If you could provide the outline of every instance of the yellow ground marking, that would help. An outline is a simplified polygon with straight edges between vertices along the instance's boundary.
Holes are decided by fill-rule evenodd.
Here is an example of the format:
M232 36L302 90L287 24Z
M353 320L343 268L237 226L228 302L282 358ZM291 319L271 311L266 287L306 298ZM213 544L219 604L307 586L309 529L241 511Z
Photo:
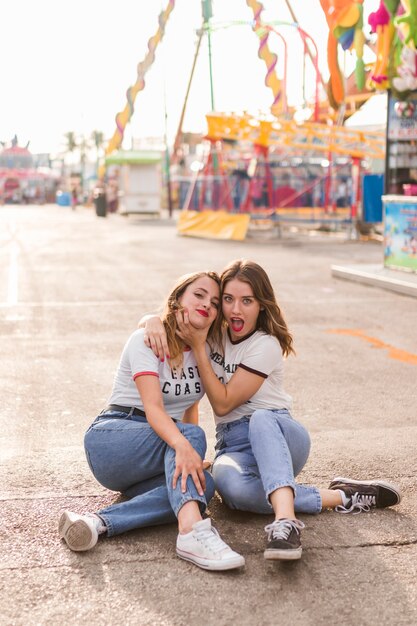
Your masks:
M361 329L330 329L326 332L357 337L371 344L373 347L388 350L388 357L397 360L413 365L417 365L417 355L397 348L386 343L376 338L367 336Z

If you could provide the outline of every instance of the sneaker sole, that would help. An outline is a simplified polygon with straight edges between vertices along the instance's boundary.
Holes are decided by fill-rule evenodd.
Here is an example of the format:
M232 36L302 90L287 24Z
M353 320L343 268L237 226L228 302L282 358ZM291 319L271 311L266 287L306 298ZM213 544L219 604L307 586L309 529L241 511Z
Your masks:
M302 547L292 550L285 549L285 550L266 549L264 552L264 558L267 560L283 560L287 561L300 559L302 555Z
M68 546L73 551L87 551L96 545L98 537L94 535L89 525L82 520L73 521L68 512L64 512L60 518L58 528L59 536L64 539Z
M178 557L185 560L190 562L205 570L218 571L229 570L239 568L245 566L245 559L241 556L232 560L226 562L220 561L213 561L209 559L205 559L192 554L187 552L182 551L177 548L176 551Z
M331 485L341 482L354 484L355 485L368 485L381 487L395 493L397 497L397 502L388 506L394 506L400 503L402 498L401 494L400 489L397 485L392 484L385 481L374 480L368 481L361 481L343 477L336 477L331 481ZM387 508L385 507L376 507L379 508ZM332 486L329 487L332 489Z

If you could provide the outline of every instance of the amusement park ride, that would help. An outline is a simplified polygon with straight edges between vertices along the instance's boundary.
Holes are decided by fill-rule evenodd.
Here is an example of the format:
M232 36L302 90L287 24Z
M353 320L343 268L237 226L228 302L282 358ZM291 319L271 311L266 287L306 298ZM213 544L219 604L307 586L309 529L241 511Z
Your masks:
M290 1L284 0L293 22L267 22L263 20L264 5L256 0L245 0L254 17L247 24L259 39L258 55L266 67L265 83L272 93L270 113L256 117L246 114L234 114L211 111L206 117L208 130L206 136L207 148L201 168L196 174L181 207L185 210L223 210L230 214L244 214L254 219L261 215L281 220L288 210L297 207L298 215L302 214L303 204L308 197L309 215L314 219L350 222L357 219L361 192L360 173L372 160L385 158L385 133L349 130L342 124L355 108L376 92L391 90L399 100L405 100L417 87L417 0L381 0L378 10L369 16L368 24L364 25L363 12L367 0L319 0L328 25L327 59L330 78L326 84L320 73L317 46L312 38L299 24ZM307 121L298 122L287 102L288 49L283 26L296 29L302 41L304 53L303 79L308 64L311 60L315 79L315 91L310 103L311 115ZM145 87L145 76L155 60L156 50L163 38L167 23L175 7L175 0L170 0L159 16L158 29L148 43L148 51L143 61L138 64L136 82L128 89L125 107L116 117L116 129L106 148L106 157L121 147L126 126L132 116L136 97ZM202 37L207 36L210 50L212 33L224 25L217 25L213 20L210 0L202 0L203 23L199 34L193 66L170 162L179 161L184 114ZM340 50L351 50L356 57L355 78L355 95L346 94L347 81L339 65ZM348 206L343 213L336 208L336 189L339 170L352 181ZM283 71L281 79L276 73L278 56L271 51L270 44L277 36L283 51ZM363 59L366 44L372 48L376 57L373 66L366 66ZM398 106L398 115L410 115L410 108ZM297 182L289 180L290 174L294 177L295 163L299 173ZM374 33L370 41L365 34L364 27Z

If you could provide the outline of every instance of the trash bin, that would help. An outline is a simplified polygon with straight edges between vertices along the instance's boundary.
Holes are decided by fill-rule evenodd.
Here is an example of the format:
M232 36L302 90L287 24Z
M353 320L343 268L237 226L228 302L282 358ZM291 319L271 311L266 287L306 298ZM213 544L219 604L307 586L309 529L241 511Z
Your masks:
M362 182L363 198L362 197L363 205L363 221L367 223L378 223L383 221L382 197L384 184L384 174L367 174L363 176Z
M97 217L106 217L107 209L107 203L105 191L101 189L95 189L93 198Z
M60 206L71 206L71 197L69 193L67 192L58 191L56 194L56 203Z

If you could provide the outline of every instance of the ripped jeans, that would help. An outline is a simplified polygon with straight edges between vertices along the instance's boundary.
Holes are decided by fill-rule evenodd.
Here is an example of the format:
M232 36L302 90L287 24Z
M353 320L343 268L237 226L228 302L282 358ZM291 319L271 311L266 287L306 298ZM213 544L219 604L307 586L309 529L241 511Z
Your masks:
M300 473L308 458L310 447L310 437L304 426L294 420L286 409L277 410L257 410L251 415L232 422L218 425L216 431L216 456L212 469L215 486L225 503L232 509L270 515L273 511L268 496L279 487L289 486L294 490L295 498L294 504L296 513L318 514L322 508L321 496L317 488L295 483L295 476Z

